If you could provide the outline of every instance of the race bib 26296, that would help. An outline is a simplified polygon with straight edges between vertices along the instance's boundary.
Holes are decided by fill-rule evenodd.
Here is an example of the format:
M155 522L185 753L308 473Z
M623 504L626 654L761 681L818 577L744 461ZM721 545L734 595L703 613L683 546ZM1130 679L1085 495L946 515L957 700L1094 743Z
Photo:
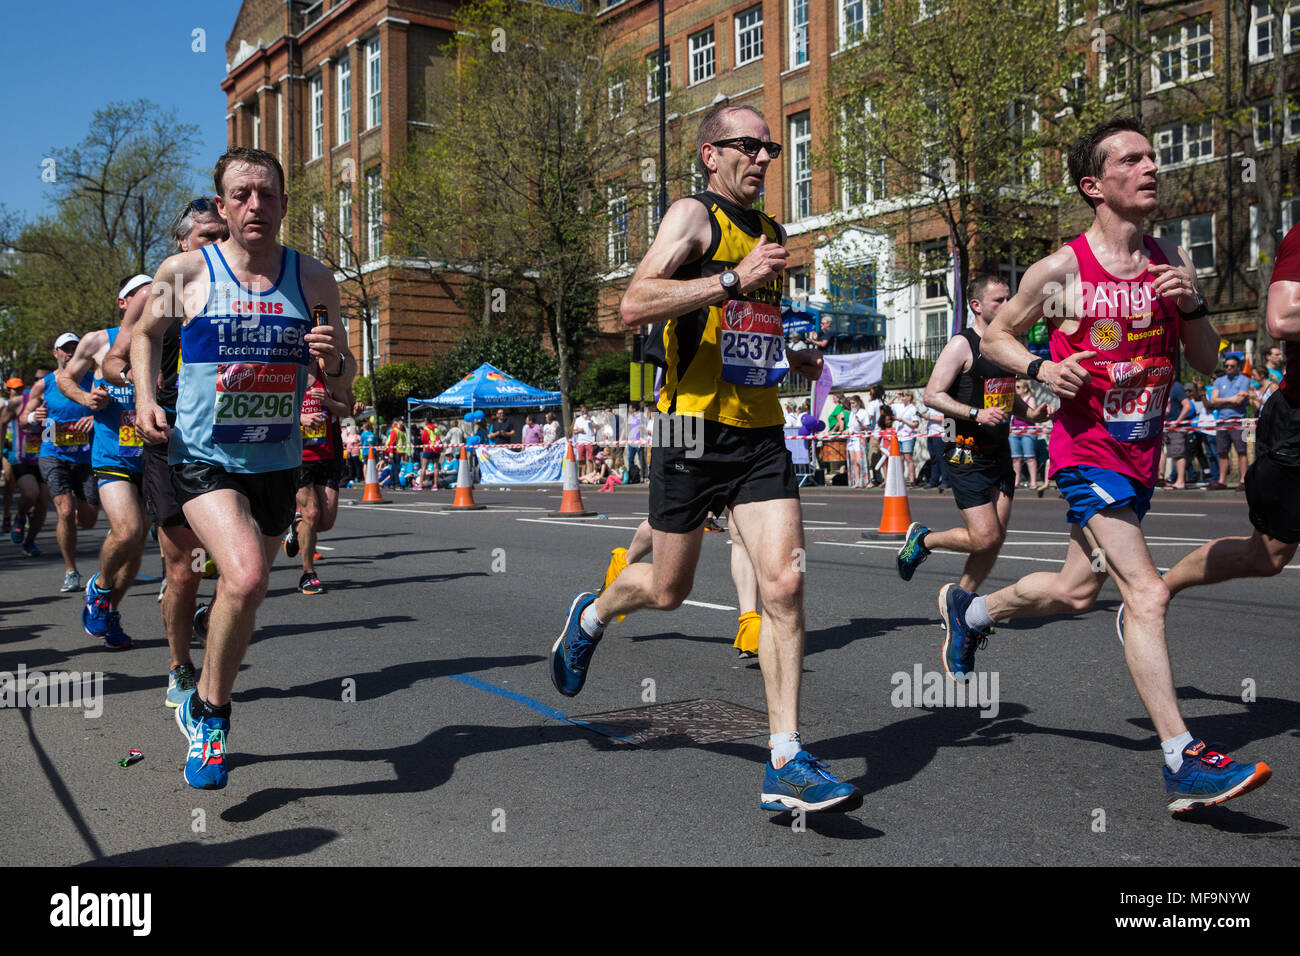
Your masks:
M298 366L243 363L217 366L213 441L219 444L238 444L279 442L288 439L298 412L297 401Z

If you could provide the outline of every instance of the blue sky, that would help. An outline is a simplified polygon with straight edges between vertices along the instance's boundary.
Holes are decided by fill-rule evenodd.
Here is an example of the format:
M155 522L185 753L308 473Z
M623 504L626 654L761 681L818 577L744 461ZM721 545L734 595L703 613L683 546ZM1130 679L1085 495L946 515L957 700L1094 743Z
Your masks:
M226 101L220 85L225 75L225 45L239 9L239 0L204 0L197 2L146 0L65 0L58 2L4 3L5 43L0 62L0 87L4 92L0 124L0 204L30 219L50 211L54 187L41 181L41 162L53 148L69 148L84 138L94 111L112 102L148 99L165 108L175 108L181 120L200 126L195 162L207 164L207 173L226 145ZM193 52L193 29L205 30L206 52ZM204 180L197 169L194 178L196 187Z

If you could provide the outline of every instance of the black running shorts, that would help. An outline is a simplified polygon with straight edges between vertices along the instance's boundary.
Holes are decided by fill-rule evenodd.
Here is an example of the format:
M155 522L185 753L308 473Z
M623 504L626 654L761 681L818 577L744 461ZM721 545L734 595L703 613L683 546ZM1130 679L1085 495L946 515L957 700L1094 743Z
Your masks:
M1291 405L1284 394L1276 392L1263 406L1257 426L1256 459L1245 475L1246 497L1252 526L1269 537L1288 543L1300 543L1300 406Z
M171 466L171 480L177 500L182 506L194 499L217 490L227 489L236 491L248 500L250 512L265 537L280 537L286 532L295 515L298 468L255 474L231 473L205 462L189 462Z
M1000 491L1009 498L1014 496L1015 484L1012 462L1008 451L1008 456L997 459L977 459L973 465L955 465L949 462L947 468L955 502L959 509L965 510L990 503L995 490Z
M98 508L99 500L96 481L90 463L76 464L53 457L40 457L39 462L40 474L49 490L52 499L65 494L75 495L80 500Z
M683 534L699 528L711 512L721 516L726 508L737 504L798 497L794 469L781 426L762 428L739 428L701 419L656 415L656 432L650 468L649 524L660 532ZM674 422L682 427L668 427Z
M343 464L341 459L314 461L305 459L302 463L297 482L297 488L320 486L338 490L343 470Z
M168 446L166 442L158 444L145 444L142 449L142 488L146 512L151 521L159 527L187 526L182 510L171 481L168 459Z

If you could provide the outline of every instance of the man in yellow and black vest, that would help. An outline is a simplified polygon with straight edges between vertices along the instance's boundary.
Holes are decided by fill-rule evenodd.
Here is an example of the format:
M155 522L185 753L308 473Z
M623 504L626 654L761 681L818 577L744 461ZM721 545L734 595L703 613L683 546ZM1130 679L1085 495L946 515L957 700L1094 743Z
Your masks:
M785 352L780 311L786 253L782 226L753 207L761 193L768 168L781 152L761 114L751 108L719 105L705 113L697 138L697 161L707 176L707 190L672 204L624 296L620 310L627 326L653 326L651 352L658 352L665 371L654 428L650 481L649 521L653 534L653 562L629 565L599 596L586 592L575 598L551 656L551 677L561 694L576 696L585 682L590 660L607 622L638 609L674 610L690 595L707 515L731 509L733 524L749 547L764 609L758 648L768 704L771 752L760 793L760 806L772 810L851 810L862 804L858 788L839 781L800 744L798 707L804 643L802 519L793 467L784 439L777 384L789 369L815 381L823 363L817 350Z

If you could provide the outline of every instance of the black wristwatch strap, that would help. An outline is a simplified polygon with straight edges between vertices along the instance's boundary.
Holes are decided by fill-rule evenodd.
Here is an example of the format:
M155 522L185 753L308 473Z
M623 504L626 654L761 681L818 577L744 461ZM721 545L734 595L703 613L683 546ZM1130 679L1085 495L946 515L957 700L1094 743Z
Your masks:
M1039 381L1039 372L1045 360L1041 357L1034 360L1027 366L1026 374L1029 378L1035 381Z

